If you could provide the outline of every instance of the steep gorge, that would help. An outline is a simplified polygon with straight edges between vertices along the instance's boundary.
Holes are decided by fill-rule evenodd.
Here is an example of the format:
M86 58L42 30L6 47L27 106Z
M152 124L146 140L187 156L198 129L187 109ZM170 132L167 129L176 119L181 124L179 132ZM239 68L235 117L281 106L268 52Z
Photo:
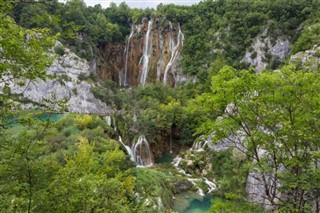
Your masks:
M108 43L101 52L101 56L99 62L97 71L101 80L112 80L118 82L119 86L135 86L140 84L162 82L167 85L174 86L183 80L182 73L179 63L181 59L181 51L183 44L184 36L178 23L172 23L166 19L156 19L152 20L143 19L142 23L137 25L132 25L131 32L124 43Z

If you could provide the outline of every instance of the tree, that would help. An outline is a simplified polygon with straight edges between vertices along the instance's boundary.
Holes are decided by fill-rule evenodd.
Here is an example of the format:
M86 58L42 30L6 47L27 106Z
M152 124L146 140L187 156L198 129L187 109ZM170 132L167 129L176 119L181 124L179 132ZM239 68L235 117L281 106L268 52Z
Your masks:
M17 103L12 100L19 100L17 94L11 94L10 87L27 85L29 83L39 78L43 80L47 77L46 68L50 66L53 60L53 58L48 51L54 44L55 37L51 37L48 30L44 29L37 29L31 30L25 29L17 25L13 19L9 16L8 11L10 11L11 7L9 3L1 1L0 17L1 21L0 26L0 83L1 87L0 100L1 105L0 114L0 126L5 127L4 118L13 114L12 108L17 107Z
M121 165L124 164L125 154L117 149L100 154L94 151L94 146L89 144L88 140L81 138L77 146L78 150L72 155L66 156L66 165L57 172L49 186L48 200L45 204L46 208L42 210L49 212L55 212L63 210L65 212L133 212L132 203L129 199L132 199L131 195L133 194L134 179L129 175L128 171L123 172Z
M221 114L215 121L209 120L198 130L209 133L215 132L214 142L227 141L231 143L247 156L247 160L251 165L251 175L263 185L264 191L263 196L269 203L272 209L280 208L285 211L289 209L294 212L301 212L310 211L311 205L319 212L319 192L320 188L319 156L320 147L318 139L319 131L320 101L319 90L320 92L319 72L312 72L296 70L294 66L287 66L278 71L255 74L246 70L237 70L231 67L223 67L218 74L212 78L211 94L206 94L206 102L211 99L212 106L207 106Z

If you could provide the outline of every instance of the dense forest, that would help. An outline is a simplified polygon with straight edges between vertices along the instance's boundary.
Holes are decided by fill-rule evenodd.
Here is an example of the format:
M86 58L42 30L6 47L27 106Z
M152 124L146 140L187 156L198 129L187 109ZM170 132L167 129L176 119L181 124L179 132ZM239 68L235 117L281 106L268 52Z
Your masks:
M200 201L210 193L211 207L200 212L320 212L320 23L320 1L291 0L205 0L192 6L167 5L159 4L156 8L138 9L129 7L124 3L103 8L99 5L87 6L83 0L72 0L62 3L55 0L24 1L0 0L0 183L0 212L184 212L193 205L184 200L193 196ZM115 74L103 73L117 56L106 53L116 46L127 61L130 38L134 37L134 47L141 46L138 41L148 42L149 33L170 38L177 34L177 41L169 44L172 59L179 55L178 66L186 80L170 85L165 83L165 77L161 76L142 85L122 85L115 81ZM39 103L23 96L29 85L40 80L56 79L66 85L69 81L89 83L91 94L110 108L109 113L73 113L66 109L66 101L54 96ZM78 75L76 81L65 75L48 74L47 69L70 52L74 53L86 62L93 64L89 75ZM149 163L146 167L143 157L148 154ZM171 160L164 162L159 160L168 155ZM79 92L75 86L71 92L77 96ZM139 65L146 60L143 55ZM157 45L153 40L152 47Z

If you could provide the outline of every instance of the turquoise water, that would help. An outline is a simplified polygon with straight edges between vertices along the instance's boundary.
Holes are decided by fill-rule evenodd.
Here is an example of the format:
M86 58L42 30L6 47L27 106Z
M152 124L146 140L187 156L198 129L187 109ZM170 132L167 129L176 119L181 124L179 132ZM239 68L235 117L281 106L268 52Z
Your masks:
M182 213L196 213L208 211L210 209L212 196L210 195L206 195L203 199L202 201L195 199L191 200L190 205L188 208L181 212Z
M38 118L43 121L49 121L54 122L60 119L64 116L64 114L60 114L48 113L44 113L42 114L41 114Z
M213 197L212 195L206 195L203 197L196 193L192 192L187 192L177 195L177 196L174 202L173 209L175 211L176 211L180 213L202 213L208 211L210 208L211 204L210 202Z
M174 158L174 155L171 153L167 152L165 153L161 156L155 159L155 163L171 163Z

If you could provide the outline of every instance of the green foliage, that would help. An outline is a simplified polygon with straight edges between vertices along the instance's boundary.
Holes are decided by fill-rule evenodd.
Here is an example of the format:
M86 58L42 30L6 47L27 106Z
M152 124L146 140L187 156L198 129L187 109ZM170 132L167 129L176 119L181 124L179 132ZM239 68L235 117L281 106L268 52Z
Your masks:
M2 105L0 112L0 125L3 125L3 116L7 116L12 114L10 109L18 104L12 102L12 99L18 99L20 95L12 95L9 85L12 81L13 86L18 85L22 86L38 78L45 79L47 75L45 68L51 64L53 58L49 57L48 53L48 49L52 47L54 39L54 37L50 37L48 31L43 29L33 30L27 30L17 25L14 20L1 11L0 12L0 19L2 20L0 24L0 33L1 37L0 41L1 51L1 59L0 70L1 82L3 86L2 92L0 96L1 105ZM10 76L11 81L10 83L9 77Z
M143 212L171 212L170 207L173 203L172 197L174 196L174 193L177 193L177 186L180 184L185 184L188 180L175 172L177 171L167 168L163 168L155 168L145 169L137 168L132 171L134 176L136 177L136 186L135 190L138 192L141 197L146 198L140 200L140 211ZM160 207L156 209L152 207L155 206L154 205ZM159 206L159 202L163 203ZM145 200L149 200L146 202Z
M113 131L99 116L79 115L68 115L54 123L35 119L35 114L28 114L18 118L21 123L0 132L3 139L0 149L0 206L0 210L14 212L18 211L56 212L62 211L67 212L92 211L103 212L135 212L136 204L134 200L133 190L135 186L135 181L129 170L126 156L119 148L118 142L112 140L108 134Z
M216 193L223 197L227 194L234 194L243 199L245 198L245 189L248 171L245 165L246 161L246 156L236 150L230 149L228 150L214 153L212 159L212 166L214 175L216 178L218 187L218 191Z
M212 205L208 213L255 213L259 212L260 213L269 212L253 204L243 201L239 201L231 199L225 198L227 199L215 198L211 200L212 204Z
M312 153L320 151L317 140L319 122L317 118L319 114L319 98L318 93L319 89L319 72L315 72L296 70L294 66L287 66L276 72L266 72L255 74L246 70L237 70L231 67L223 67L218 75L212 78L211 93L202 95L202 103L209 99L214 101L207 107L222 115L214 121L209 120L199 128L200 132L215 133L214 141L218 142L225 137L232 143L236 144L240 136L249 163L253 162L249 168L260 173L265 179L271 175L276 178L272 180L280 184L279 190L289 196L280 202L282 206L297 211L307 211L312 202L305 193L312 194L313 199L318 199L318 172L315 172L317 159ZM274 197L277 192L274 188L273 190L266 191L266 198L275 205ZM269 187L269 183L262 181L265 187ZM257 154L264 150L265 154Z
M300 37L297 40L293 45L291 49L293 53L297 53L297 52L306 50L311 49L312 49L313 46L320 43L320 24L318 23L317 23L310 25L306 25L303 30Z
M63 56L65 53L65 51L62 45L56 45L54 48L54 52L60 56Z

